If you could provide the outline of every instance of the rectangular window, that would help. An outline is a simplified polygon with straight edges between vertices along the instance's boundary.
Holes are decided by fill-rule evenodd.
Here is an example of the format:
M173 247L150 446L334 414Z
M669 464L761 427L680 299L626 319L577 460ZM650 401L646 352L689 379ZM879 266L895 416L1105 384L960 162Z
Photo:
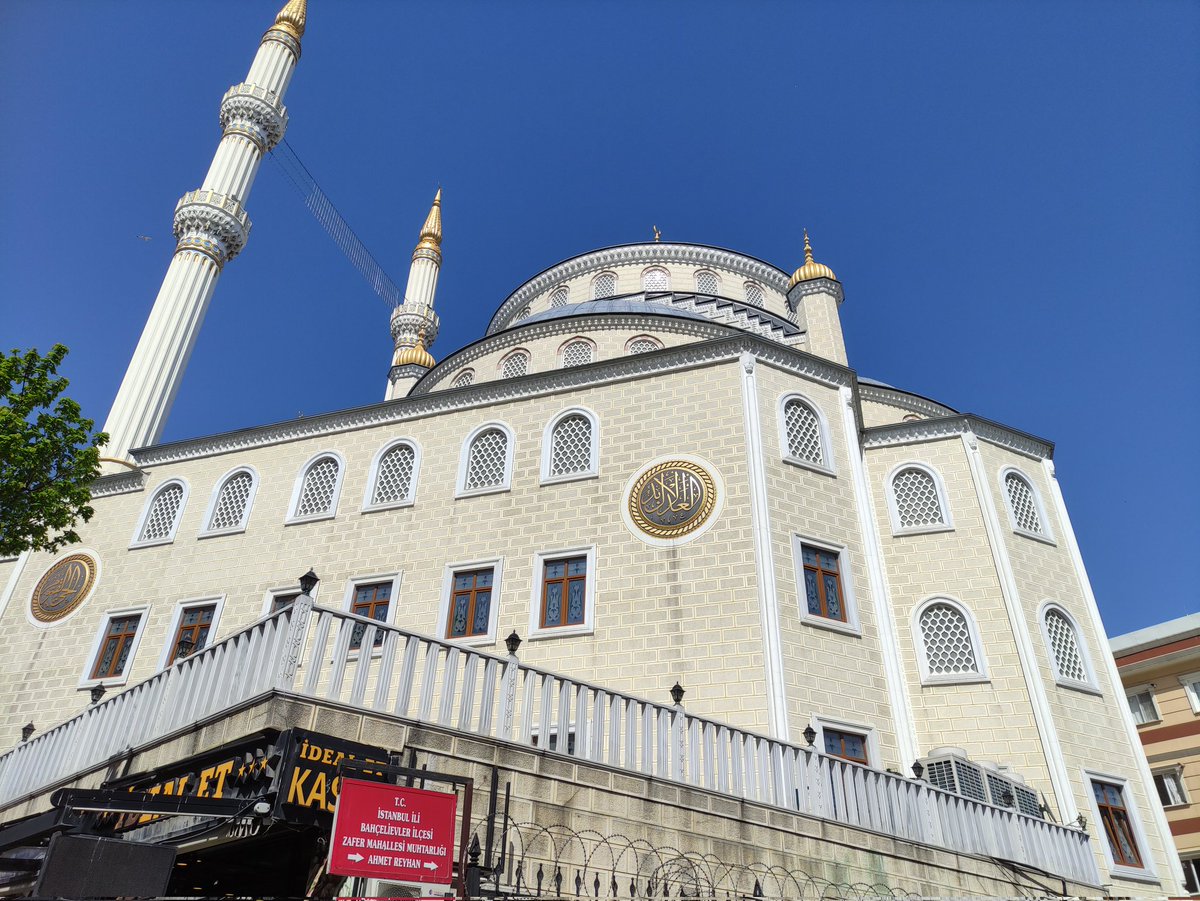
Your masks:
M453 638L484 636L488 635L494 582L494 568L455 572L453 578L446 637Z
M1122 786L1093 779L1092 786L1095 800L1110 852L1116 865L1138 868L1143 868L1143 864L1128 811L1124 802Z
M1200 858L1181 858L1181 862L1184 873L1184 880L1185 890L1192 894L1200 894Z
M1160 718L1154 702L1153 693L1150 689L1146 689L1127 694L1127 699L1135 722L1139 725L1158 721Z
M297 591L295 592L288 592L271 595L269 613L274 614L292 605L301 593Z
M583 625L586 621L586 603L587 555L564 559L544 561L540 628Z
M1175 769L1153 773L1153 779L1160 801L1164 807L1178 806L1188 804L1187 798L1183 784L1181 770L1177 768Z
M805 544L802 548L802 554L807 610L809 614L842 622L846 622L846 612L840 572L839 557L838 553Z
M212 626L216 610L215 604L186 607L182 610L178 626L171 645L172 650L166 665L169 666L178 660L186 658L206 646Z
M827 727L823 728L824 745L826 754L866 765L868 764L866 737L862 735L833 729Z
M136 637L141 618L141 614L110 617L90 677L90 679L112 679L123 675Z
M1200 715L1200 672L1179 676L1179 681L1183 686L1193 713Z
M392 581L364 584L355 586L352 598L350 612L356 615L387 623L392 590ZM359 650L366 627L364 623L355 623L351 632L350 650ZM377 647L382 644L384 633L377 629L373 645Z

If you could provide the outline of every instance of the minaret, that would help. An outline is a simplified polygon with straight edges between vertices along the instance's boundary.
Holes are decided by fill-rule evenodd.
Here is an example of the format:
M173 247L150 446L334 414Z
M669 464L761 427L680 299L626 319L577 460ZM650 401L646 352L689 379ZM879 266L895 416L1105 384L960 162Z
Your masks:
M826 265L815 262L806 228L804 234L805 263L793 273L788 286L787 302L794 319L806 330L808 352L843 365L848 364L838 308L843 299L843 290L832 270Z
M389 373L385 399L390 400L406 396L419 378L436 364L427 349L436 339L440 322L432 307L441 263L441 191L439 187L421 232L413 255L403 301L393 312L389 326L395 343L395 351Z
M262 157L283 137L288 115L282 101L300 55L306 20L306 0L289 0L262 39L245 83L230 87L221 102L219 120L224 133L200 190L187 192L176 205L173 230L177 240L176 250L104 427L110 436L106 472L134 465L129 459L130 449L155 443L159 439L223 266L244 248L251 225L244 207Z

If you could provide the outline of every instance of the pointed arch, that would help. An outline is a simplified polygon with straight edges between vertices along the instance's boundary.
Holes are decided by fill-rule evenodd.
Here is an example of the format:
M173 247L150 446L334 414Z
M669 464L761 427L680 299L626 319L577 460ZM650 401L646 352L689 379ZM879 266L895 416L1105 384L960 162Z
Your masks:
M289 508L290 514L285 524L299 523L332 518L336 515L345 469L344 459L338 451L326 450L311 457L301 469L295 483Z
M600 447L599 417L590 409L579 405L562 411L547 423L543 436L541 471L542 484L589 478L598 475Z
M204 516L201 538L243 532L248 522L259 483L258 473L252 466L244 465L229 471L216 483Z
M187 481L181 478L173 478L165 482L154 491L143 510L136 527L130 547L144 547L170 543L174 540L190 490Z

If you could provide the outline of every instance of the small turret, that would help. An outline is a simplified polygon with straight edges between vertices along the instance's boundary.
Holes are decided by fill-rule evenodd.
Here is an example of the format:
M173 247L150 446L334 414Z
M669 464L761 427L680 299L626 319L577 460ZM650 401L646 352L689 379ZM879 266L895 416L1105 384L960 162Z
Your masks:
M420 231L418 242L414 250L403 301L393 312L390 325L395 347L385 398L389 400L405 396L413 386L436 362L427 349L436 338L440 322L433 308L436 286L442 258L441 188L439 187L430 210Z
M795 270L789 282L787 300L793 319L807 332L807 350L811 353L843 365L848 364L838 308L843 299L843 289L831 268L815 261L806 228L804 234L804 247L805 263Z

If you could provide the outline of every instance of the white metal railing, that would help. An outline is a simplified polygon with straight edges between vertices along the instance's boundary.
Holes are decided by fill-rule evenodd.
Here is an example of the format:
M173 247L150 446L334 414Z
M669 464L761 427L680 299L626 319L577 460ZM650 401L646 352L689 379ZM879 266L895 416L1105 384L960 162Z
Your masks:
M680 706L664 705L521 664L515 655L500 657L393 627L344 612L315 606L303 596L292 607L268 617L0 756L0 805L41 790L124 751L192 725L235 704L273 689L548 750L589 761L746 799L949 850L1019 862L1084 884L1100 884L1095 859L1087 833L939 790L925 783L882 772L688 713Z

